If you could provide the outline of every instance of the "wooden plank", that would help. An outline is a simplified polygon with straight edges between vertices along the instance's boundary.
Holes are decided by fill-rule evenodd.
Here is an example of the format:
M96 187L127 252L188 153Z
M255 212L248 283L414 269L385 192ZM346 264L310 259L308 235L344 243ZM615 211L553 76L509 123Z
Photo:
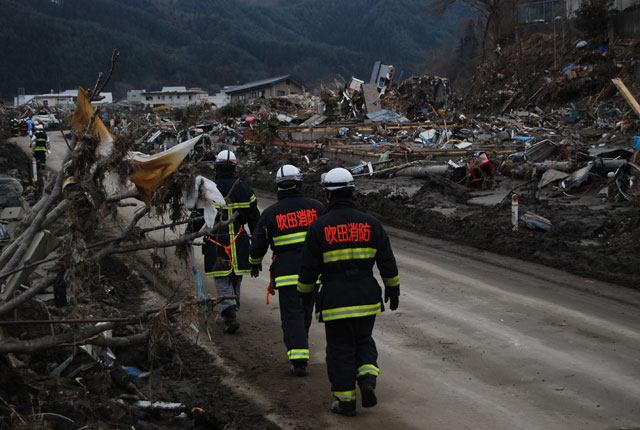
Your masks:
M500 112L502 115L506 111L516 98L519 94L519 92L516 92L509 98L502 108Z
M613 83L634 111L640 118L640 105L628 89L621 79L617 78L613 78L612 81Z

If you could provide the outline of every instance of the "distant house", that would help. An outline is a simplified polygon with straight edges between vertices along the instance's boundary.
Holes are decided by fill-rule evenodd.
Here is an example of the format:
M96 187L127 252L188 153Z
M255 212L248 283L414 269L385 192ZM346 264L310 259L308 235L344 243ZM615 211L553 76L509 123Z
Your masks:
M127 102L134 104L141 103L143 102L143 94L147 91L144 89L140 90L131 90L127 91Z
M224 91L231 97L231 103L244 102L246 103L261 97L268 98L272 98L294 94L302 94L305 88L298 82L290 77L290 74L248 83L233 87Z
M226 86L221 90L221 91L214 95L209 97L209 101L219 108L224 106L230 103L231 99L227 92L226 91L231 88Z
M147 106L155 107L165 105L178 108L200 103L204 101L208 102L208 93L200 88L192 88L188 89L183 86L176 86L174 87L163 87L161 91L154 91L144 92L140 94L141 102Z
M21 95L14 98L14 106L20 106L32 102L38 102L47 107L66 108L71 108L75 107L77 100L77 89L67 90L57 93L52 92L47 94L29 95ZM112 92L105 92L100 93L101 99L91 103L94 105L107 104L113 102Z

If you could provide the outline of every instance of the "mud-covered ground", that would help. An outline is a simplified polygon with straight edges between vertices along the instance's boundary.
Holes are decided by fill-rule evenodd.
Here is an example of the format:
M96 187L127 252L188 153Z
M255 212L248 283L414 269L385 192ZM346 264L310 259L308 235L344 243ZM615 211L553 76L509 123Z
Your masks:
M159 323L154 323L151 328L154 339L151 346L111 347L115 360L104 359L104 349L98 354L102 359L95 361L85 350L70 347L46 350L28 355L16 354L16 358L26 360L17 368L10 368L0 359L0 428L52 428L130 429L134 428L153 429L273 429L277 427L266 419L257 407L220 382L226 371L213 365L211 356L183 336L180 330L168 330ZM139 274L134 260L123 261L107 258L86 285L90 291L78 305L52 309L52 317L57 319L79 315L98 317L125 317L138 314L149 307L150 280ZM9 336L26 339L48 334L50 327L20 325L6 331ZM135 399L179 403L183 405L176 410L143 409L134 405ZM33 306L21 309L21 317L28 319L48 319L42 307L35 302ZM144 378L137 378L122 370L120 366L132 367L151 374ZM71 364L56 376L51 376L52 371L73 354ZM134 330L130 325L113 330L113 336L131 335ZM14 414L6 405L11 405Z
M469 204L473 190L438 176L431 176L425 179L399 177L387 179L356 178L356 199L359 207L377 216L387 224L421 234L467 245L480 249L554 267L589 278L593 278L635 288L640 284L640 273L637 269L637 258L640 253L640 204L636 202L602 202L597 193L606 183L606 179L587 184L576 192L582 203L576 203L576 197L564 196L549 199L536 197L534 184L518 188L520 216L529 210L550 220L553 226L549 231L531 230L520 220L518 232L512 229L511 198L506 198L500 203L488 206ZM247 181L256 188L274 191L273 176L278 165L288 162L302 166L306 164L301 155L274 148L271 154L262 154L255 164L242 172ZM322 201L323 195L319 184L320 174L341 163L329 162L325 165L310 166L318 170L307 175L304 180L304 193ZM494 179L494 187L508 187L512 184L521 184L497 173Z

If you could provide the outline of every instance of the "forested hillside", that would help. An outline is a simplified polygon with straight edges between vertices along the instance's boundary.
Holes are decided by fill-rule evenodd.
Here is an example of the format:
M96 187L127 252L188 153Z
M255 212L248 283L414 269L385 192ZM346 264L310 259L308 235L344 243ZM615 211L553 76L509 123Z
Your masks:
M368 80L373 62L377 60L396 65L407 76L413 73L424 73L425 60L446 44L454 45L465 12L456 8L443 17L432 17L427 1L421 0L284 0L264 2L227 0L68 0L53 2L49 0L0 0L0 57L0 94L7 99L15 95L19 87L28 93L40 92L92 85L98 71L108 70L111 51L116 47L121 53L116 74L109 89L121 97L130 88L156 89L163 85L200 86L212 91L220 86L291 73L310 88L338 73L347 78L353 75Z

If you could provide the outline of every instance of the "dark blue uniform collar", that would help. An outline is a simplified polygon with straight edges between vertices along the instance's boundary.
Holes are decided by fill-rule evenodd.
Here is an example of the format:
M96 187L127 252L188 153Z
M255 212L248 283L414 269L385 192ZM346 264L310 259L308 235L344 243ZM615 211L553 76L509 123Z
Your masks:
M217 170L215 175L216 179L235 179L235 172L232 170L222 169L218 169L220 170Z
M355 203L350 199L338 199L330 202L325 208L325 213L330 211L334 209L334 208L345 207L355 207Z
M278 190L277 193L277 199L280 200L291 197L301 197L303 196L301 192L300 192L296 189L292 189L290 190Z

